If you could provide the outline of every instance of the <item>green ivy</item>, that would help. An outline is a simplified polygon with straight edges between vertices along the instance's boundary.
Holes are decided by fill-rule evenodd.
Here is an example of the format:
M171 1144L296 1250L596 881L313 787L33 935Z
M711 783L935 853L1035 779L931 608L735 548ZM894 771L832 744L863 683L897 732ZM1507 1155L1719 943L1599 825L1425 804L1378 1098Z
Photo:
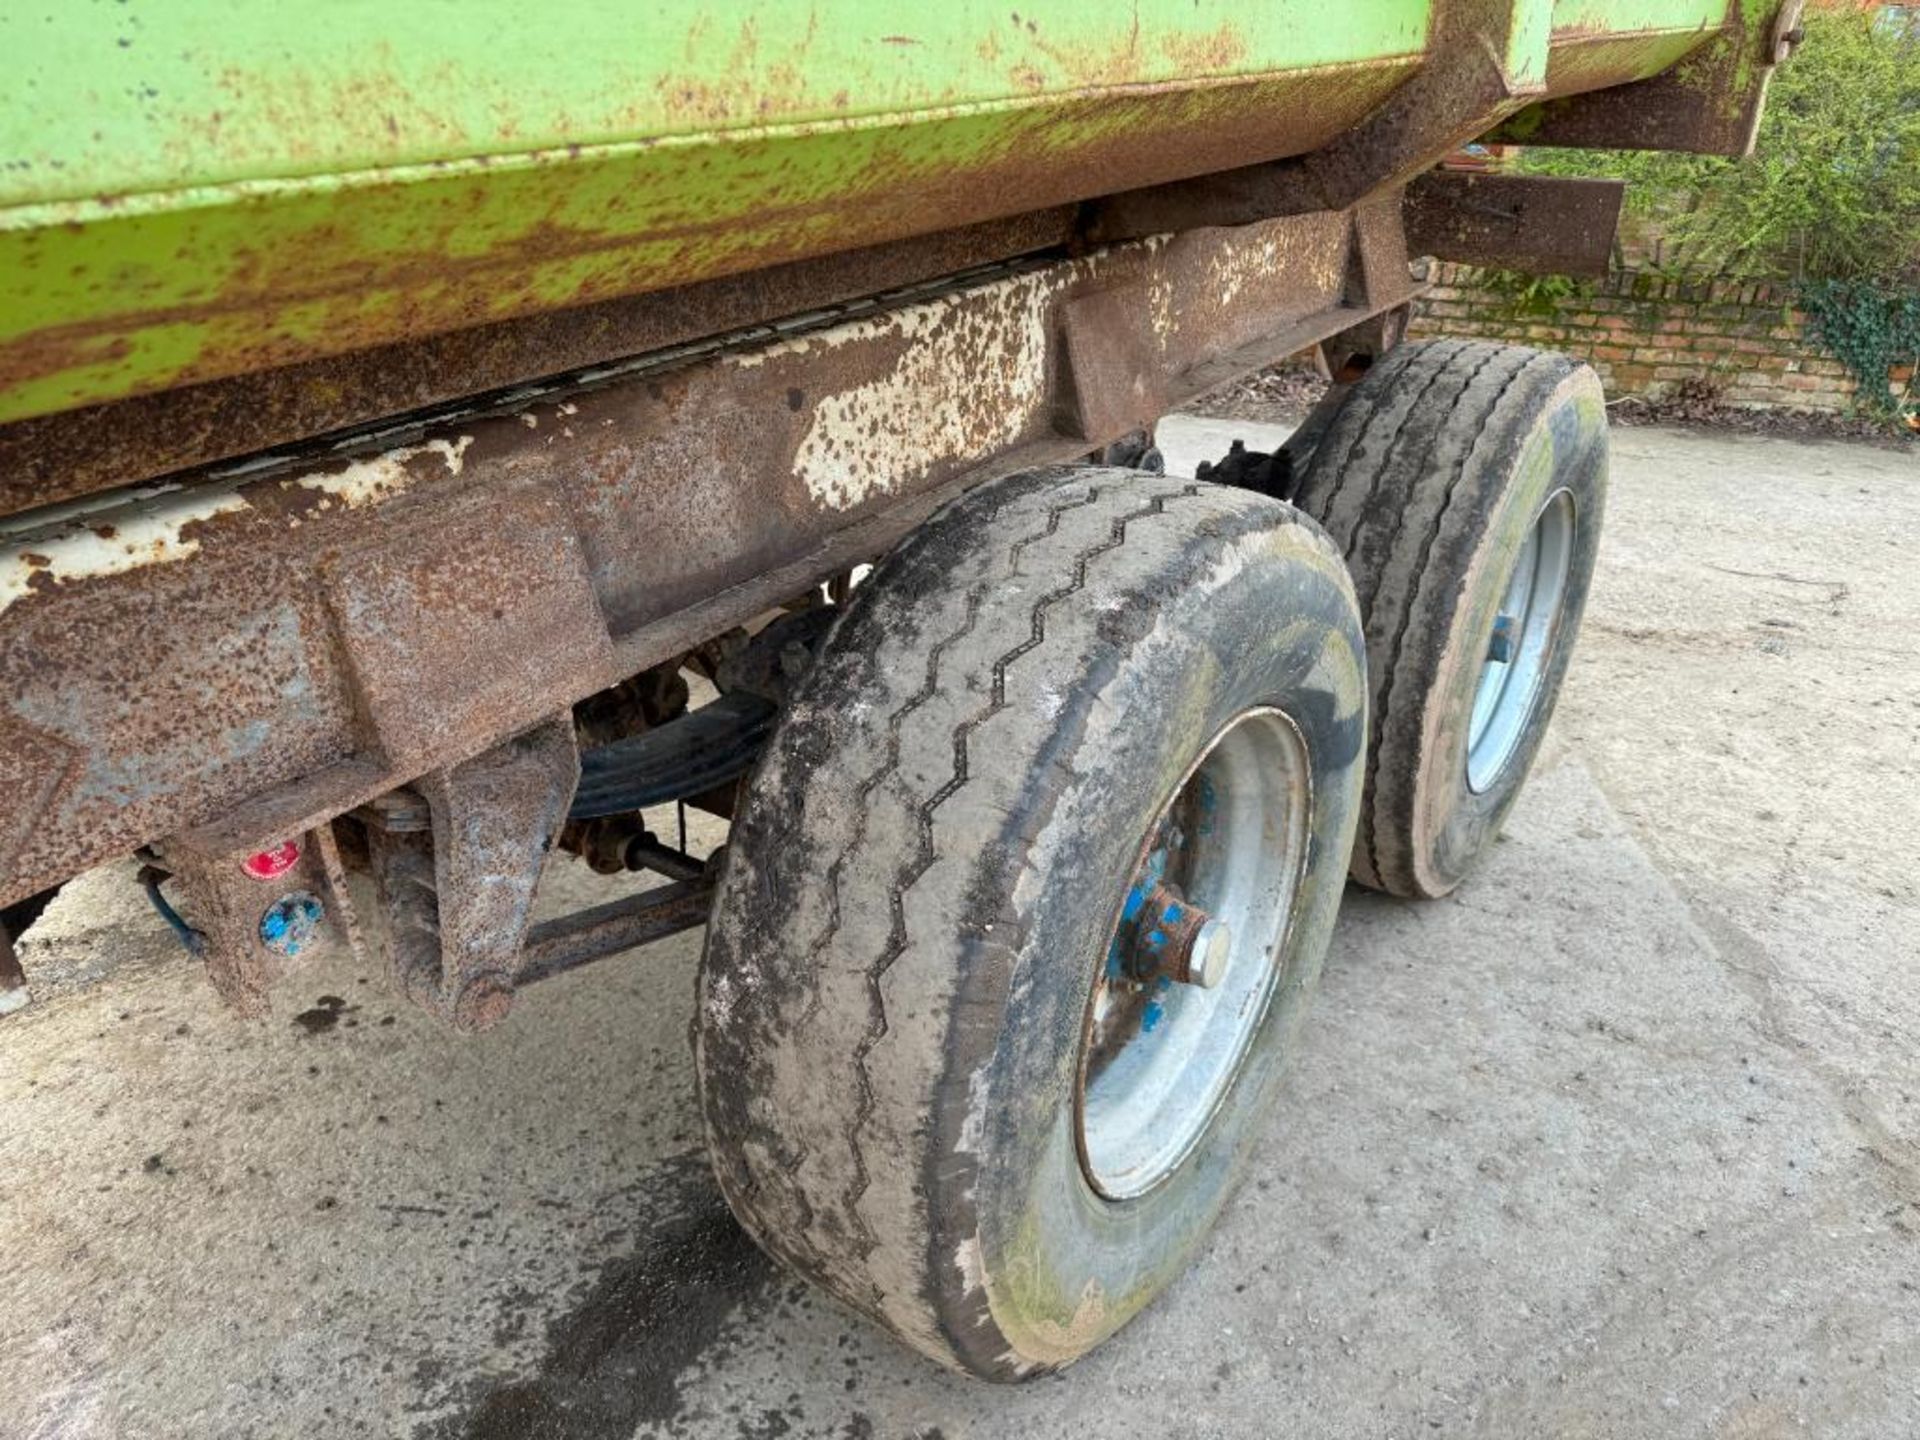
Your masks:
M1476 280L1479 287L1499 297L1500 308L1514 318L1549 317L1556 313L1561 303L1590 293L1590 285L1573 277L1549 274L1534 274L1513 269L1487 268L1478 272Z
M1892 293L1868 281L1831 279L1806 283L1799 292L1819 340L1842 361L1859 382L1858 402L1863 410L1886 419L1900 419L1914 412L1915 382L1910 379L1899 396L1892 395L1887 377L1894 366L1920 364L1920 293Z

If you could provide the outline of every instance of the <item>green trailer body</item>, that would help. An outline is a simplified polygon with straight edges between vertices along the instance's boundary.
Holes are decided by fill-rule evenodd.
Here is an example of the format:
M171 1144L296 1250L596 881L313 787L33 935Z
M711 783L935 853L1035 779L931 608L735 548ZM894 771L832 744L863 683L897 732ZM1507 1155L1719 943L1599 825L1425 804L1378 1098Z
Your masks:
M1408 255L1605 265L1618 187L1435 171L1436 162L1476 137L1736 152L1750 144L1769 72L1791 47L1799 0L1285 0L1252 7L1213 0L1016 0L911 8L879 0L421 3L137 0L0 7L0 778L18 803L0 818L0 906L30 899L89 863L148 844L217 852L308 829L651 669L900 539L938 502L1013 466L1101 454L1188 396L1305 346L1354 371L1398 341L1414 290Z
M259 0L143 0L134 4L10 4L0 20L0 422L589 303L1318 150L1352 130L1393 94L1462 60L1447 51L1444 0L1274 0L1254 7L1220 0L1004 0L910 7L879 0L610 3L598 0L287 6ZM1474 45L1497 59L1507 94L1435 119L1472 133L1533 102L1650 78L1734 34L1726 0L1522 0L1470 6Z
M1619 188L1433 168L1476 137L1738 152L1750 143L1769 72L1792 46L1799 0L1283 0L1251 7L1215 0L1007 0L910 8L879 0L442 3L136 0L0 7L0 780L17 802L0 820L0 906L28 900L98 859L165 842L178 853L230 850L309 829L651 670L899 540L938 502L1015 466L1102 454L1190 395L1307 346L1353 374L1398 341L1415 291L1408 256L1605 265ZM230 993L251 1004L259 957L240 956Z

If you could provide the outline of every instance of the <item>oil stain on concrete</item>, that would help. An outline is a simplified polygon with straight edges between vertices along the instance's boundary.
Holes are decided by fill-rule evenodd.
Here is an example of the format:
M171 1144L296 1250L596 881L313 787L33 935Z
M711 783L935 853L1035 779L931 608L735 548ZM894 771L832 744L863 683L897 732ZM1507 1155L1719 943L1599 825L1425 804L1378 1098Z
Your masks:
M605 1265L575 1306L548 1324L546 1351L533 1376L486 1388L460 1416L438 1422L420 1434L422 1440L625 1440L641 1426L671 1423L681 1412L677 1377L698 1358L724 1359L712 1353L737 1313L757 1307L774 1285L774 1267L731 1216L711 1179L704 1157L696 1152L669 1162L640 1188L649 1214L635 1226L642 1243L631 1255Z

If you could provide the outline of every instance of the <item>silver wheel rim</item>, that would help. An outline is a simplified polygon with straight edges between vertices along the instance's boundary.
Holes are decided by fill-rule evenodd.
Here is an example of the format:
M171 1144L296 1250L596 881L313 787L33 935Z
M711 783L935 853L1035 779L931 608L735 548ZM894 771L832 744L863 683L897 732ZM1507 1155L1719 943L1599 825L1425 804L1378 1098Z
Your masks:
M1306 745L1293 723L1278 709L1263 707L1246 711L1221 729L1190 768L1144 842L1086 1010L1075 1095L1077 1139L1083 1171L1095 1192L1116 1201L1144 1194L1176 1170L1200 1140L1243 1063L1263 1019L1281 970L1279 962L1306 856L1311 793ZM1146 976L1137 962L1141 897L1149 892L1177 895L1188 911L1204 914L1226 928L1209 984L1180 983L1163 974Z
M1519 749L1544 693L1544 683L1559 636L1573 549L1576 513L1572 493L1562 489L1550 496L1537 514L1521 546L1488 636L1468 729L1466 765L1468 789L1482 794L1500 784Z

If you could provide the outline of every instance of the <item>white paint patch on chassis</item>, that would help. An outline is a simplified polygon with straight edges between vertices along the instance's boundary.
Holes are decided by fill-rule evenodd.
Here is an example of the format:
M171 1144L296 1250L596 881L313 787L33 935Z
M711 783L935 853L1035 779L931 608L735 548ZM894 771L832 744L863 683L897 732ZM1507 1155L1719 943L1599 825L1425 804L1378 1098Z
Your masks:
M188 526L249 508L233 485L210 491L174 491L139 499L124 507L95 511L85 517L27 534L0 551L0 612L31 593L36 584L69 583L177 561L198 553L198 541L184 535Z
M1048 307L1060 283L1056 277L1026 276L1009 281L983 308L981 295L953 296L917 305L878 324L878 333L904 341L903 352L887 374L819 400L795 456L795 471L816 503L834 510L848 509L926 475L939 461L986 454L1014 443L1031 425L1047 394Z
M740 368L755 368L785 357L827 354L850 344L894 339L902 351L888 373L828 396L816 403L795 456L795 470L816 504L843 511L922 479L942 462L964 461L1005 447L1045 425L1054 308L1072 286L1165 249L1170 237L1156 236L1093 253L1067 265L1051 265L915 302L883 315L850 320L733 357ZM1153 334L1164 346L1173 324L1172 291L1164 276L1151 271Z
M462 436L457 441L433 440L417 446L402 447L351 463L341 471L300 477L296 484L342 501L349 509L388 498L409 488L414 481L407 463L421 454L436 453L442 455L449 476L458 476L463 469L465 449L472 443L472 436Z
M186 533L192 526L224 516L257 510L242 492L244 486L266 483L251 474L229 472L224 478L193 487L149 487L20 516L0 524L0 613L38 588L90 580L190 558L199 552L199 539ZM341 469L283 477L277 484L320 492L322 512L337 506L350 510L383 501L410 488L417 478L408 463L424 453L440 455L449 475L459 475L470 435L454 441L436 440L354 460ZM297 514L274 517L289 527L303 522Z

